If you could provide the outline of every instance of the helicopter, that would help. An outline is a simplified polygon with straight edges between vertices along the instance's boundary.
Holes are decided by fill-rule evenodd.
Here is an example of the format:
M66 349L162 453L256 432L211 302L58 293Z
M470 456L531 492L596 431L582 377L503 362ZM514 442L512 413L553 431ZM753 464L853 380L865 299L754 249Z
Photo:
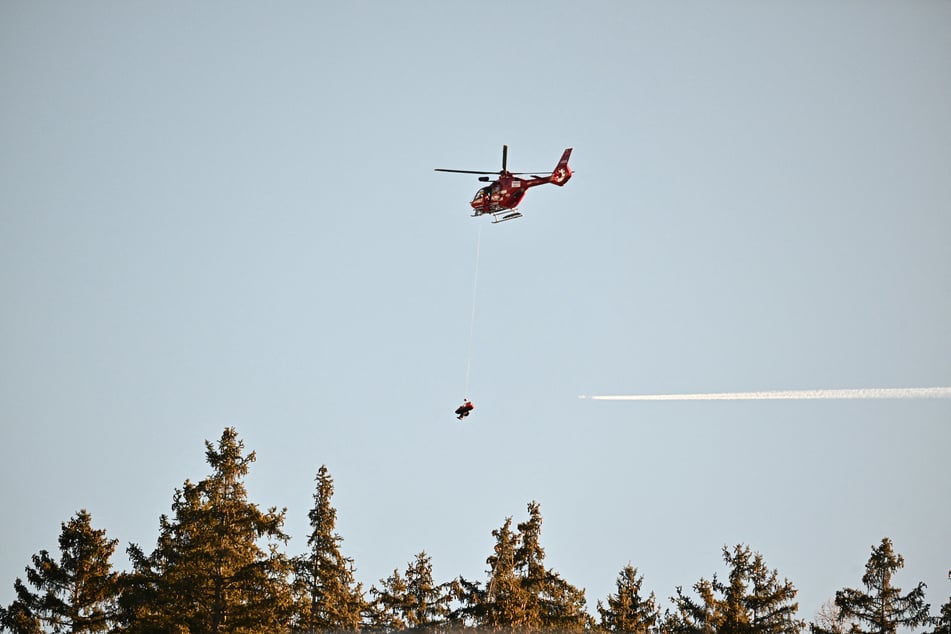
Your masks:
M502 146L502 169L498 171L479 171L436 168L435 171L443 172L484 175L477 180L491 183L479 189L470 203L474 212L470 217L476 217L486 214L492 214L493 224L518 218L523 215L516 209L529 188L549 183L562 186L572 177L572 171L567 163L573 148L566 148L553 171L536 174L528 172L511 172L507 170L507 145ZM497 180L491 180L489 175L498 175ZM531 178L519 178L525 175Z

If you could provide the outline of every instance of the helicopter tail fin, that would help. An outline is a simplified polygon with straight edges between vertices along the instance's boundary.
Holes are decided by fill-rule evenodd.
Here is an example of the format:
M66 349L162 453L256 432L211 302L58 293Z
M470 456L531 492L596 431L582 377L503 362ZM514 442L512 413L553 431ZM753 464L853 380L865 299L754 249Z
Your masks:
M550 182L559 186L562 186L571 178L572 172L568 164L569 158L573 148L567 148L552 173L550 178Z

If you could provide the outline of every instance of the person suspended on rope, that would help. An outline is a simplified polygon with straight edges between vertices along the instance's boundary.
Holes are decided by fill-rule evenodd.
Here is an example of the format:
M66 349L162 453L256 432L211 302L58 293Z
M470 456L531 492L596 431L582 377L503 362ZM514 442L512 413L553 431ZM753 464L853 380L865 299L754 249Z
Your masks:
M463 403L460 407L455 410L456 417L460 420L469 415L474 406L468 399L464 399Z

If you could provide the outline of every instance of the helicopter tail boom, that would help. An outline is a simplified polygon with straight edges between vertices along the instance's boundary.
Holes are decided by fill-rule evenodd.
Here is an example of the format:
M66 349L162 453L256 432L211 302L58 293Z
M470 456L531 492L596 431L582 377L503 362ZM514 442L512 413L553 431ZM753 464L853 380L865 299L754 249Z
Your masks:
M572 151L572 148L567 148L549 178L551 183L562 187L571 177L572 171L568 165L568 161Z

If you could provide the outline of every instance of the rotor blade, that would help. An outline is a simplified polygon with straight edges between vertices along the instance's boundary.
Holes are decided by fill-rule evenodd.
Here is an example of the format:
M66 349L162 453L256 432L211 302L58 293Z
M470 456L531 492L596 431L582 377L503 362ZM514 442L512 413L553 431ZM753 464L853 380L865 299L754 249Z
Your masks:
M530 175L536 178L540 178L548 176L554 172L523 172L511 173L509 174L516 175Z
M495 175L502 173L497 171L481 171L463 170L449 169L435 168L434 171L442 172L457 173L472 174Z
M503 145L502 166L502 172L506 171L507 165L507 145Z

